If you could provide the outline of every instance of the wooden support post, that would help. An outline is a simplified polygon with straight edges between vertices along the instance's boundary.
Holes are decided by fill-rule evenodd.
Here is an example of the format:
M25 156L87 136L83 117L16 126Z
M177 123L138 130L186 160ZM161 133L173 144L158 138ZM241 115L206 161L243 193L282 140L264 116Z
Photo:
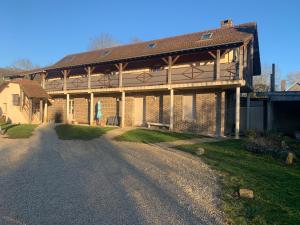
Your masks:
M219 80L220 78L220 50L217 50L216 54L215 65L215 80Z
M238 139L239 139L240 125L240 87L236 87L236 97L235 114L235 138Z
M172 67L173 63L172 60L172 56L168 56L168 84L170 85L172 82Z
M250 73L252 77L253 75L253 67L254 53L254 49L253 42L252 40L250 47Z
M70 114L69 109L69 94L66 94L66 108L67 106L66 111L66 115L67 113L66 118L66 123L69 123L69 112Z
M121 102L122 103L121 110L122 110L121 113L121 126L122 128L125 127L125 104L126 98L124 90L122 93L122 97Z
M170 124L169 129L172 131L174 128L174 89L170 89Z
M91 89L91 68L89 65L87 69L88 83L88 89Z
M216 136L220 137L223 136L224 136L225 122L225 92L221 90L216 93Z
M121 88L123 85L123 64L121 63L120 62L118 66L119 72L119 87Z
M247 107L246 111L247 109L246 114L247 119L246 124L246 130L249 130L250 128L250 102L251 104L250 100L251 102L250 93L247 93Z
M44 107L44 120L42 121L47 122L48 122L48 102L49 101L45 100Z
M248 48L246 44L245 44L243 48L243 76L246 81L248 77L248 65L249 67L248 62L248 51L247 47Z
M94 93L90 93L90 126L93 126L94 124L94 108L95 110L94 101Z
M29 98L29 123L32 124L32 119L33 109L33 105L32 100L33 99Z
M43 123L43 100L40 100L40 123Z
M238 79L243 79L243 47L242 45L239 49L239 65L238 69L239 67L238 75Z
M63 89L66 93L67 89L67 77L69 73L69 71L67 70L63 70L63 73L62 71L64 78L64 82Z
M47 74L43 73L41 75L41 84L42 88L45 88L45 79L46 75Z

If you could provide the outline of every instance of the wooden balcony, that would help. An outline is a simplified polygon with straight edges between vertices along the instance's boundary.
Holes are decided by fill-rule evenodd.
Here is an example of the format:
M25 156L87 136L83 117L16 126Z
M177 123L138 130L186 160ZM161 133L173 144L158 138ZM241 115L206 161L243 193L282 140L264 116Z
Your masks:
M171 75L172 73L171 82L173 84L178 84L195 83L213 81L219 80L226 81L234 80L238 79L238 67L237 63L230 63L228 64L220 64L220 77L216 78L215 68L214 64L208 65L172 68ZM124 71L122 75L122 87L135 87L144 86L163 85L168 84L168 69L146 72L128 72ZM119 87L119 76L118 72L113 74L109 74L91 75L90 80L90 89L113 88ZM89 76L77 76L75 77L68 77L65 82L66 88L65 90L84 90L89 89ZM64 91L64 79L48 80L45 81L45 89L49 91Z

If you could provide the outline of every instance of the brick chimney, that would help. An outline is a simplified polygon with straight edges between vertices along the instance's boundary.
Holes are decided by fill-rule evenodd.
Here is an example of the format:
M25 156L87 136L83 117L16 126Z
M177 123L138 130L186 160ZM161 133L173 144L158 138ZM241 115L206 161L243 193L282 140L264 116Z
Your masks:
M233 25L233 21L230 19L225 19L227 20L222 20L221 23L221 27L232 27Z
M286 80L281 80L281 91L286 91Z
M275 64L272 64L272 72L270 76L270 90L271 92L275 92Z

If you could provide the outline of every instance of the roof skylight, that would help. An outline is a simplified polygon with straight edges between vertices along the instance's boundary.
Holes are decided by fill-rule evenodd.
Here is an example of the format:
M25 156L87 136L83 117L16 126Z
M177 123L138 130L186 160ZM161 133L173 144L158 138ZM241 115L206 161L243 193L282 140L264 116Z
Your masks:
M147 48L155 48L157 44L155 43L151 43L147 45Z
M100 52L101 57L104 57L110 54L112 52L109 50L104 50Z
M212 38L213 33L204 33L206 34L202 34L201 39L202 40L207 40Z

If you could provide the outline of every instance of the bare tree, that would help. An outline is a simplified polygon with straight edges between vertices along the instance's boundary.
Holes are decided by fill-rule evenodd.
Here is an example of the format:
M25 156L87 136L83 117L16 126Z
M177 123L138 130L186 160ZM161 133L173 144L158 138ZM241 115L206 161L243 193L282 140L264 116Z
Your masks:
M101 33L100 35L91 39L88 48L88 50L94 50L106 48L113 47L119 45L120 45L120 41L119 43L116 39L114 39L112 35L108 33Z
M143 42L143 40L137 37L132 37L131 39L131 43L138 43Z
M35 65L33 64L31 60L24 58L25 59L21 59L14 61L10 67L10 69L21 70L29 70L38 68L41 66Z
M272 65L268 64L264 64L266 65L262 65L262 72L260 76L254 76L253 79L253 86L254 92L268 92L270 89L270 76L272 72ZM277 67L275 72L276 87L277 87L280 80L281 74L279 67L278 69Z
M296 72L294 72L287 75L287 80L289 85L292 85L297 82L300 82L300 71Z

